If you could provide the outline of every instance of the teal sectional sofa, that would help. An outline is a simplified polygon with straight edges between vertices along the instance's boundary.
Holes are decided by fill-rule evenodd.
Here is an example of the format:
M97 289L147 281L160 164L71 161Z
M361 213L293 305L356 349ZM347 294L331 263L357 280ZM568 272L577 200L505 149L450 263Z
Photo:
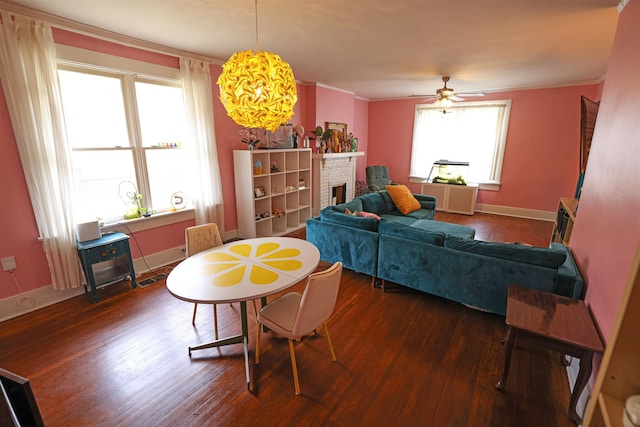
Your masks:
M583 297L583 280L569 248L553 242L549 248L532 247L511 243L499 243L474 240L474 230L470 227L434 221L435 197L414 194L422 208L405 216L399 213L386 191L364 195L344 204L323 209L319 215L306 221L306 238L320 249L321 259L332 263L340 260L346 268L401 285L462 303L475 308L502 315L506 312L507 291L510 284L517 284L574 298ZM377 214L381 219L351 216L344 213L345 209L362 211Z

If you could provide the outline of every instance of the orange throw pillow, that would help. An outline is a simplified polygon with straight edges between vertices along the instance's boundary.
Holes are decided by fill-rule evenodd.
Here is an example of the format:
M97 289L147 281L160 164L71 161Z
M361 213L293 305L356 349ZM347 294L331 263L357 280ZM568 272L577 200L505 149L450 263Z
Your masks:
M409 188L404 185L388 185L385 187L393 202L397 208L401 213L405 215L409 213L420 209L421 207L420 202L414 197Z

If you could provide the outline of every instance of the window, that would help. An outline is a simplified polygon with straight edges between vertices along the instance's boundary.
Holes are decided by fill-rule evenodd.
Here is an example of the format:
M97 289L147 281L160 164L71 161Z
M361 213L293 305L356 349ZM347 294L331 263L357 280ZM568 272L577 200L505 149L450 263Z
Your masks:
M431 105L416 105L410 175L415 178L426 179L434 162L440 160L470 162L468 181L481 184L499 184L510 112L511 100L455 104L443 114L442 109Z
M69 144L71 145L74 176L74 213L77 221L81 222L99 218L109 221L122 219L127 210L135 206L130 202L136 198L136 193L141 194L140 206L158 211L166 210L171 207L171 195L178 191L188 193L187 182L187 154L182 142L186 131L182 89L179 81L148 77L141 77L132 73L116 72L60 65L58 71Z

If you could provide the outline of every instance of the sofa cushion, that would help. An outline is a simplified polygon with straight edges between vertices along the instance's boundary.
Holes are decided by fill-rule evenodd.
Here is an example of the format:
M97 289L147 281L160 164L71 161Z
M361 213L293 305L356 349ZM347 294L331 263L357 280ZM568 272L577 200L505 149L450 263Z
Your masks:
M413 218L417 220L429 220L433 219L434 215L433 210L424 209L420 209L415 211L414 211L407 214L406 216Z
M409 225L413 224L417 220L409 216L402 215L399 211L395 210L393 212L380 215L381 218L386 220L400 224Z
M475 230L474 228L463 225L431 220L418 220L411 224L412 227L434 232L439 232L449 236L453 236L465 239L473 239L475 235Z
M566 257L566 253L551 249L518 245L518 244L491 242L463 239L452 236L446 236L444 243L445 247L462 251L518 262L550 268L557 268L565 262Z
M419 241L425 243L441 246L443 245L445 234L440 232L426 230L405 225L395 222L382 219L378 225L378 233Z
M340 204L339 205L331 206L332 210L344 213L346 209L350 210L351 212L358 211L362 211L363 209L362 203L360 199L356 198L349 202Z
M409 188L404 185L387 185L386 189L394 204L399 211L405 215L411 212L421 209L420 202L414 197Z
M378 221L374 218L367 218L359 216L354 216L339 212L330 208L326 208L320 211L321 221L331 223L337 224L369 231L376 231Z

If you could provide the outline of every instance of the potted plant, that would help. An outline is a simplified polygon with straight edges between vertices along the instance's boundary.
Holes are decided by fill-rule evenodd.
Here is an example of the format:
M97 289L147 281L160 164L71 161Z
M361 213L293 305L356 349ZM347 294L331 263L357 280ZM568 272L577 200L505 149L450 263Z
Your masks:
M327 148L331 149L328 143L332 137L333 131L329 129L325 130L319 124L315 129L310 132L316 136L311 138L316 140L316 146L319 150L319 152L324 152Z

